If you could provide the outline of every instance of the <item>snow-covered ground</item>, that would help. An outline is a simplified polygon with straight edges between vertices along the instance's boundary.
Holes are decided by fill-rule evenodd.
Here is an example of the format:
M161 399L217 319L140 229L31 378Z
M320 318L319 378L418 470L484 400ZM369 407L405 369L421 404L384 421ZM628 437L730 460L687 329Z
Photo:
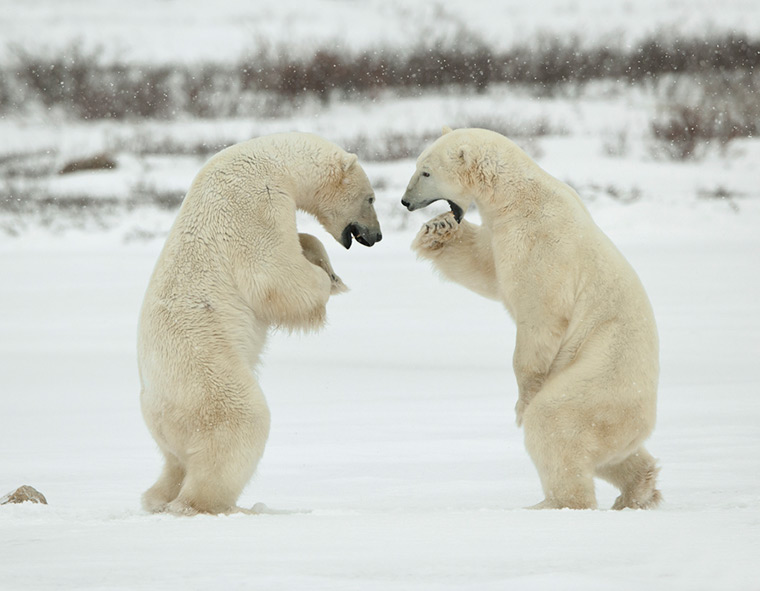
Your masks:
M648 212L633 205L623 207L630 226L612 234L639 272L654 303L662 339L662 374L658 426L648 446L662 463L663 507L651 512L537 512L520 509L541 499L539 483L512 417L516 391L510 364L515 329L501 307L438 279L407 250L412 231L392 231L377 247L347 251L327 242L337 268L353 290L329 303L329 327L315 336L273 335L260 376L273 413L272 435L258 473L240 501L297 513L280 515L181 518L148 515L139 508L139 496L159 473L159 456L139 414L134 342L136 314L161 241L123 247L103 237L38 246L4 242L0 261L2 411L0 481L7 490L27 482L46 494L50 504L0 507L0 589L40 588L495 589L755 589L760 576L757 554L760 544L760 414L758 354L760 350L760 281L756 257L760 239L746 235L745 226L757 225L758 215L737 215L728 209L711 214L728 228L716 233L688 208L669 213L668 224L691 227L688 238L648 235ZM599 483L600 506L610 507L616 491Z
M652 86L630 87L606 82L586 86L582 92L540 97L498 85L479 95L456 93L300 104L284 118L73 123L56 113L0 117L0 169L29 172L0 178L1 197L58 199L35 213L4 204L0 218L0 496L25 483L45 493L50 505L0 506L0 589L289 589L362 590L411 589L760 590L760 232L760 139L735 140L726 149L710 148L696 160L675 162L665 158L651 138L648 125L662 103ZM517 392L511 365L515 328L502 307L441 280L408 249L418 225L441 208L408 214L398 202L415 165L412 159L367 162L385 238L371 250L357 245L346 252L306 216L298 224L324 239L337 270L352 290L328 303L329 325L317 335L273 334L259 375L274 418L266 454L239 504L264 503L274 511L265 515L181 518L143 513L138 498L160 473L160 456L140 417L135 349L136 323L143 292L175 210L129 200L137 193L174 194L184 192L204 158L155 148L183 143L224 144L265 133L298 129L318 133L342 144L391 140L401 132L424 137L441 128L479 122L509 129L546 170L576 187L596 220L635 266L650 294L660 329L662 370L658 425L647 447L660 459L663 505L655 511L608 512L617 491L598 482L599 511L525 511L543 495L513 419ZM30 48L105 43L104 56L164 62L235 58L254 42L298 39L298 48L337 38L349 49L382 44L411 45L441 20L454 30L462 20L490 43L507 45L538 30L631 40L658 30L760 32L760 3L732 0L715 9L713 2L549 0L532 4L475 0L464 3L340 1L257 3L221 2L0 2L0 39ZM103 151L116 156L116 170L55 175L67 160Z

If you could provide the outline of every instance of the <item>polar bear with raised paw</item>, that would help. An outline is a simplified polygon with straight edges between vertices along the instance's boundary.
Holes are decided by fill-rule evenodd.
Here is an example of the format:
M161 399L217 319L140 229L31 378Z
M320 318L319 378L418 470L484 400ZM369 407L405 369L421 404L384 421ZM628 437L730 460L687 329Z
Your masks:
M424 224L412 244L418 256L430 260L442 275L487 298L502 302L518 326L513 364L518 386L517 423L524 427L525 444L539 474L545 498L535 508L596 508L594 477L603 478L621 490L613 509L655 507L662 498L655 485L658 468L643 444L654 428L659 367L658 338L652 307L636 272L592 219L574 190L545 172L511 140L487 129L444 129L444 134L422 153L401 203L412 212L438 200L447 200L452 209ZM473 203L477 206L483 225L473 224L462 218Z
M143 416L164 457L164 469L156 484L143 495L143 505L149 511L181 514L245 512L235 504L263 454L270 427L269 410L254 373L270 327L311 330L323 325L329 296L347 289L332 267L325 248L316 237L296 232L296 209L312 213L336 240L348 249L354 239L369 247L383 238L374 208L374 192L356 156L317 136L298 132L261 137L227 148L212 158L196 176L182 205L149 282L140 317L138 335L138 356Z

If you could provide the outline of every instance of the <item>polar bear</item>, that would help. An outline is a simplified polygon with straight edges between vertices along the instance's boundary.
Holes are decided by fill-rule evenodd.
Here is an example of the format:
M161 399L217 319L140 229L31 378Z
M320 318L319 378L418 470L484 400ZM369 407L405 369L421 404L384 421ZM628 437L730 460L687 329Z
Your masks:
M181 514L245 512L235 504L263 453L270 426L270 413L254 374L269 328L313 330L324 324L326 303L331 293L345 291L346 287L334 271L322 243L313 236L296 232L296 209L311 213L338 242L348 249L354 239L369 247L383 238L374 207L374 192L356 156L313 134L287 133L261 137L229 147L211 158L192 182L151 277L140 314L138 334L138 358L141 383L141 406L145 422L164 456L166 464L156 484L143 495L143 506L149 511Z
M502 302L516 323L517 331L513 362L519 393L516 409L517 423L524 426L525 444L539 474L545 498L535 508L596 508L593 478L598 475L621 490L613 509L656 507L662 496L655 486L658 467L642 444L654 429L659 365L657 332L652 308L642 285L633 268L591 218L575 190L546 173L509 139L486 129L444 129L444 134L421 154L402 201L411 212L440 199L447 200L452 209L424 224L412 244L419 257L430 260L441 274L483 296ZM462 219L470 204L475 203L483 223L479 226Z

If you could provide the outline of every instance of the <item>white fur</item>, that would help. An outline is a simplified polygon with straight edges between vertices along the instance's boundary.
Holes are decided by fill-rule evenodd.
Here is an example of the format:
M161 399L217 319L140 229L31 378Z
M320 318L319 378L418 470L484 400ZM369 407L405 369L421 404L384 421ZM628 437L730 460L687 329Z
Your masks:
M652 308L639 278L624 257L593 221L575 191L541 169L510 140L494 132L478 129L444 130L444 135L421 155L403 201L414 210L438 198L453 201L465 211L474 201L483 219L482 227L464 220L458 225L452 213L445 213L424 224L412 246L421 257L431 260L442 275L486 297L501 301L518 325L513 365L518 384L517 422L525 428L525 445L539 472L545 498L537 507L595 508L594 476L603 477L622 491L613 508L656 506L661 496L655 485L657 465L642 445L655 425L658 372L658 339Z
M339 242L345 227L355 222L379 232L370 183L355 157L316 135L293 133L263 137L230 147L213 157L195 178L166 241L146 292L139 323L138 352L143 416L166 461L160 479L142 497L146 510L184 514L240 511L235 504L263 453L270 426L269 410L254 374L270 326L311 331L323 325L328 296L346 289L332 269L324 247L315 237L296 232L296 208L312 213Z

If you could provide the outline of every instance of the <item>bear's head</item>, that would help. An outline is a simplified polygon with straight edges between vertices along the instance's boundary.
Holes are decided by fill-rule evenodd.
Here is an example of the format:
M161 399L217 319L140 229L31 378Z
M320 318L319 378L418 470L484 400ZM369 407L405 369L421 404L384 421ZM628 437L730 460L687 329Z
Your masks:
M368 178L359 163L356 155L344 152L340 156L338 165L332 177L333 181L331 189L324 198L320 199L315 214L326 230L347 249L351 246L353 237L364 246L371 246L382 239L381 230L374 207L375 195Z
M457 221L460 223L465 213L475 198L483 193L484 188L488 183L483 181L488 175L489 163L476 133L487 130L462 129L454 131L444 126L442 135L418 157L416 170L409 183L401 202L410 211L423 208L438 200L447 200Z

